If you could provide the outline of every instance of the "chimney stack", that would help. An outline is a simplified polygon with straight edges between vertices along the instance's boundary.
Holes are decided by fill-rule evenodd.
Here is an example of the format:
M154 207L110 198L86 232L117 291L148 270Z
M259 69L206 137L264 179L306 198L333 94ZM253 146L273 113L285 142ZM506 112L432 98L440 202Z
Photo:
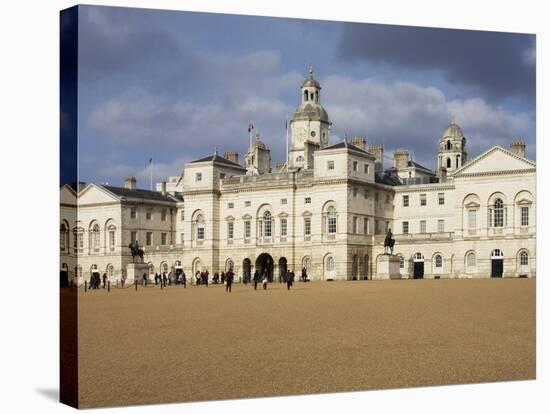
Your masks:
M166 189L167 185L166 181L162 181L161 186L161 191L162 195L166 195Z
M351 144L359 148L364 151L365 151L366 146L366 142L367 142L365 138L357 136L356 136L351 139Z
M125 181L124 186L126 189L135 190L136 188L137 182L135 177L133 176L128 176Z
M523 158L525 158L526 143L523 141L519 140L517 141L513 141L510 145L510 151Z
M409 157L409 151L405 149L398 149L394 151L394 167L399 170L403 169L408 167Z
M233 162L238 164L239 154L235 151L228 151L224 153L223 157Z
M442 166L438 169L437 174L437 176L439 180L440 183L446 182L447 180L447 171L446 167Z
M372 153L375 157L375 172L379 172L383 171L383 146L379 145L374 145L376 146L369 146L368 148L368 152Z

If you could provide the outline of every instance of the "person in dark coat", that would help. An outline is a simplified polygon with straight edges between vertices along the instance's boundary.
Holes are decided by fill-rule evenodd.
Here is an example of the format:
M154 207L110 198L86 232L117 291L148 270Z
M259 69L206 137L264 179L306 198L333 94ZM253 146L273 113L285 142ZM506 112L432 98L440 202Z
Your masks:
M225 277L226 289L226 294L227 292L231 293L231 288L233 281L234 275L232 271L230 270L226 273Z
M260 275L258 271L259 270L256 270L253 277L254 285L254 290L257 290L257 284L259 283L260 279Z
M226 279L226 275L224 271L222 271L221 274L221 283L224 284Z
M163 285L163 287L166 287L167 281L167 276L165 271L162 276L162 280L161 282Z
M292 270L287 270L286 274L285 275L285 281L287 285L287 290L290 290L290 288L293 284L294 278L294 274L290 271Z
M185 289L186 287L186 275L184 271L182 269L181 279L182 283L184 287Z
M303 282L306 282L307 280L307 272L305 266L303 269L302 267L301 277Z
M105 272L103 275L103 289L107 288L106 287L107 281L107 275Z

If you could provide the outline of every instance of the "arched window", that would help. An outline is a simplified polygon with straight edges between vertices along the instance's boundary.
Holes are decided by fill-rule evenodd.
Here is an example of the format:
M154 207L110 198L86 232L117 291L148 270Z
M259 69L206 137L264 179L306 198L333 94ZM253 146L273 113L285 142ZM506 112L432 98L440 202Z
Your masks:
M329 256L326 261L326 270L329 271L333 271L334 269L334 260L332 256Z
M100 245L100 230L99 223L98 225L97 223L93 225L90 236L90 242L91 246L90 246L95 252L99 251Z
M473 270L476 266L476 257L474 252L471 252L467 254L466 259L466 264L467 270Z
M442 256L440 255L436 255L434 259L436 269L437 268L442 268L443 264Z
M203 216L200 213L196 218L196 232L197 240L204 240L205 238L205 225Z
M319 93L317 90L315 93L315 103L318 103L319 101Z
M229 271L234 271L234 262L230 259L229 258L226 262L226 272Z
M520 254L519 259L520 257L520 266L528 266L529 262L529 257L527 252L525 251L521 251Z
M502 200L503 199L497 198L494 203L493 210L494 223L494 227L503 227L504 225L504 204Z
M60 226L60 248L63 252L64 251L68 248L68 230L65 224L63 222Z
M446 144L446 148L447 150L451 150L452 149L452 145L450 140L448 140Z
M109 264L107 267L107 276L109 280L114 276L114 268L112 264Z
M272 233L272 216L270 212L269 211L265 211L263 215L263 227L262 225L263 231L263 236L266 237L271 237Z
M81 227L77 228L73 228L73 243L74 251L77 252L82 252L83 250L83 243L84 229Z
M308 101L308 92L306 89L304 92L304 101Z
M116 227L113 225L109 225L107 231L108 229L108 241L109 249L112 251L116 250L115 249L115 241Z
M504 256L502 250L498 249L494 249L491 254L491 258L503 258Z
M447 168L451 168L451 159L449 158L447 158Z
M330 234L335 234L337 231L337 214L336 209L332 206L330 206L327 210L327 233Z
M302 267L306 269L306 272L309 272L311 264L311 262L309 257L304 257L302 261Z

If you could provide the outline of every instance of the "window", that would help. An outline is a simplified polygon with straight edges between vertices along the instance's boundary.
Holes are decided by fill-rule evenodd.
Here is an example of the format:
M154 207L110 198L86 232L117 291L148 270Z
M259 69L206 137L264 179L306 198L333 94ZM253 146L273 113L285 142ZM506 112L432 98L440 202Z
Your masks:
M110 229L109 232L109 242L110 250L114 250L115 246L115 231L114 229Z
M205 238L205 225L204 221L203 216L199 214L196 219L197 239L198 240L204 240Z
M202 173L198 172L195 175L195 181L198 182L202 181Z
M152 216L152 210L150 209L149 208L146 212L146 220L151 220Z
M369 192L366 188L364 191L364 199L368 199L369 195Z
M84 229L82 228L75 228L73 231L74 247L75 251L80 252L84 251L83 250L83 246L84 240L83 235L84 237Z
M327 161L327 170L334 170L334 161L330 160L331 161Z
M137 233L136 231L132 231L130 234L130 241L133 242L137 241Z
M185 238L183 231L181 234L180 232L180 243L183 244L184 244Z
M165 209L161 210L161 221L166 221L167 213Z
M438 205L444 205L445 203L445 193L438 193Z
M163 246L167 244L167 233L161 233L161 245L163 245Z
M280 233L281 237L286 237L287 235L287 220L286 218L282 218L280 224L281 224Z
M386 194L385 201L386 204L389 204L390 202L390 195L388 194Z
M152 244L152 240L153 236L152 232L146 232L146 244L147 246L151 246Z
M220 179L224 179L226 176L226 174L224 173L220 173Z
M357 161L353 161L353 171L356 172L358 171L358 163Z
M363 223L363 233L366 235L368 235L369 227L368 222L369 224L369 219L366 217L365 216Z
M335 234L337 230L337 216L336 209L332 206L328 208L327 213L327 233L331 234Z
M67 246L66 237L67 233L67 229L64 223L62 223L60 227L60 248L61 250L65 250Z
M131 207L130 210L130 217L131 219L135 219L137 214L137 208L135 207Z
M228 240L233 240L234 236L234 223L232 222L228 222L227 225L227 236Z
M403 269L404 267L404 257L400 255L399 257L400 263L400 268Z
M521 226L529 226L529 207L521 207Z
M403 207L408 207L409 205L409 195L403 195Z
M184 221L184 216L185 218L184 211L185 210L181 210L180 213L180 217L181 221Z
M94 251L99 251L100 245L100 229L98 224L95 224L92 229L91 239L92 247Z
M311 219L310 217L306 217L305 219L304 217L304 235L309 236L311 235Z
M474 253L472 252L471 252L467 254L466 260L466 264L468 269L471 270L476 267L476 257Z
M528 260L529 262L528 254L526 251L522 251L520 254L520 266L528 266Z
M251 205L251 201L245 201L245 207L250 207Z
M304 201L305 204L311 204L311 197L306 197Z
M364 164L364 173L367 174L369 173L369 164Z
M439 233L443 233L445 231L444 228L444 219L439 219L438 222L438 231Z
M426 194L420 194L420 205L422 206L426 206L427 204L427 198Z
M353 234L357 234L358 232L358 217L354 216L352 220L352 232Z
M327 271L333 271L334 269L334 261L333 257L329 256L327 259L326 264Z
M441 268L443 263L442 256L440 255L436 255L435 258L435 267L440 269Z
M272 216L270 212L266 211L263 216L263 236L266 237L271 237L272 235Z
M471 210L468 210L468 225L469 229L475 229L477 226L477 210L473 209L469 209Z
M287 200L288 199L284 198L280 200L280 202L282 205L286 205L287 204Z
M251 222L248 220L247 219L244 223L244 237L246 238L250 238L251 230Z
M425 232L426 234L426 222L425 220L421 220L420 223L420 233L424 234Z
M504 205L503 201L499 198L495 200L494 206L494 210L493 214L494 218L494 227L503 227L504 225Z
M356 198L357 198L358 194L358 190L355 186L353 189L353 197Z
M379 194L377 191L375 194L375 202L378 202L379 200Z
M235 203L232 202L228 203L227 207L228 209L232 209L234 208L234 204Z
M404 221L403 223L402 221L402 233L404 234L408 234L409 232L409 223L408 221Z
M379 234L379 220L376 219L375 222L375 234ZM407 223L407 227L408 229L408 225Z

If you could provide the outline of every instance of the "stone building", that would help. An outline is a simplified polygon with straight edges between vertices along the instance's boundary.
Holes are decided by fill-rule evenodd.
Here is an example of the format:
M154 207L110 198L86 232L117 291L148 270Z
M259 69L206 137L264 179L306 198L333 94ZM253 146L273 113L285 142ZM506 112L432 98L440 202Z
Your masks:
M241 166L238 152L230 151L221 156L217 153L185 164L181 174L157 185L156 191L137 189L135 178L129 177L123 187L81 183L62 187L60 237L62 275L83 282L92 272L105 273L113 281L124 276L131 257L128 246L131 240L139 240L151 272L185 272L188 277L199 271L219 272L233 269L239 277L265 269L274 281L288 268L299 274L304 267L312 280L338 280L377 279L385 232L391 227L396 241L394 253L400 257L401 278L535 277L536 236L536 164L525 157L525 142L515 140L507 150L496 145L472 160L467 159L466 137L453 119L440 136L436 172L414 162L406 149L395 150L393 166L384 169L384 149L380 146L368 146L365 138L357 137L330 145L330 119L321 104L320 87L310 67L309 76L301 86L300 103L290 123L291 137L288 162L272 170L270 150L258 134L247 150Z

